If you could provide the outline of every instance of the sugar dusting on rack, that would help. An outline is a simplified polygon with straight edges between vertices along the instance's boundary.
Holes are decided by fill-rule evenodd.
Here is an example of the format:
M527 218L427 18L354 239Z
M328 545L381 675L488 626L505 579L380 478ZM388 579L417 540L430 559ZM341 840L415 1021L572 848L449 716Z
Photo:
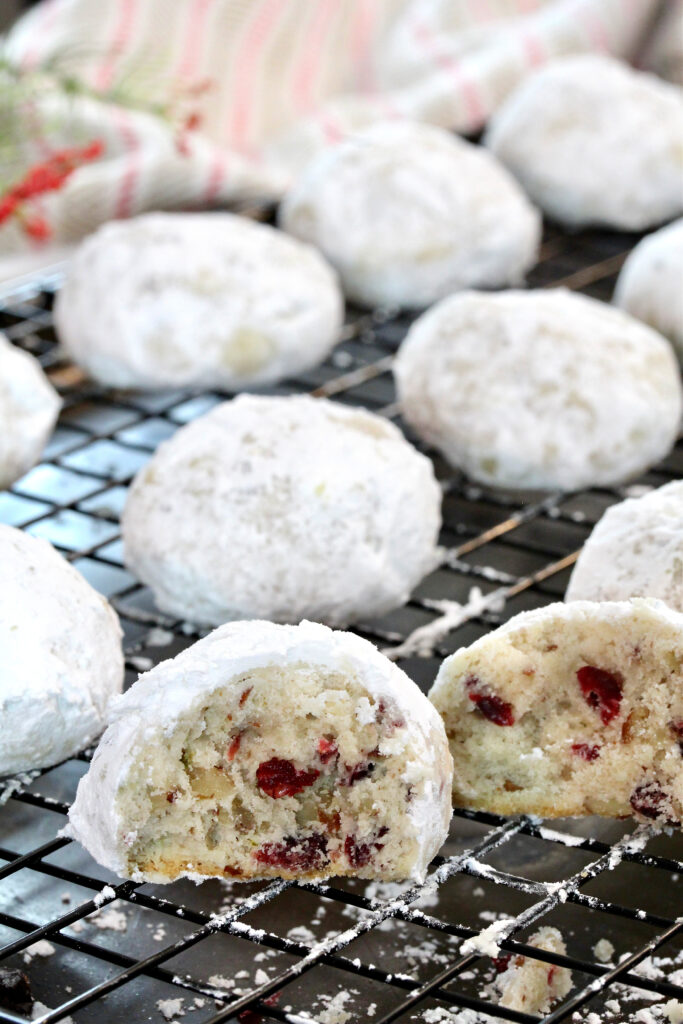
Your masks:
M500 590L484 595L478 587L472 587L466 604L461 604L455 601L423 599L422 603L425 607L442 613L430 623L417 627L400 645L383 649L383 653L392 660L414 656L429 657L433 654L435 647L451 632L459 626L486 611L502 612L505 604L506 590Z

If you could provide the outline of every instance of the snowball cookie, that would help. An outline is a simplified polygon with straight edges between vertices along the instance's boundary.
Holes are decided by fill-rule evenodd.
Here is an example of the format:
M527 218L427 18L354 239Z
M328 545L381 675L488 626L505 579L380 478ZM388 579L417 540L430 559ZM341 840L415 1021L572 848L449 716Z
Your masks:
M320 363L336 343L342 322L343 302L335 275L318 253L268 226L229 213L151 214L104 225L78 247L56 301L55 320L59 337L69 355L105 386L140 389L185 386L233 389L275 381Z
M404 602L415 585L436 565L441 495L430 461L414 449L392 423L365 411L306 396L267 397L243 396L221 405L182 429L161 447L132 483L122 521L126 563L152 589L161 610L201 624L214 625L231 619L259 617L294 623L307 616L336 625L382 613Z
M657 597L683 613L683 480L670 483L641 497L624 501L609 508L595 527L581 553L572 574L566 595L567 601L580 600L611 601L639 597Z
M34 357L11 344L4 335L0 333L0 489L6 488L23 475L39 460L44 447L54 428L61 405L61 400Z
M671 340L683 364L683 218L643 239L635 248L625 262L618 279L613 302L633 316L646 323Z
M536 262L540 233L540 218L512 177L486 151L433 126L401 121L380 123L328 149L315 158L285 198L280 209L280 224L289 232L318 246L339 272L346 295L359 304L423 308L456 290L468 287L498 287L521 282L525 272Z
M525 79L491 119L485 143L516 176L530 196L549 216L568 226L602 225L622 230L641 231L683 213L683 92L677 87L604 56L582 55L555 61Z
M683 814L683 616L660 602L637 599L625 602L555 604L514 616L508 623L445 660L429 696L443 717L454 761L454 804L504 814L530 813L548 817L595 814L609 817L634 816L641 820L680 821Z
M2 583L0 590L0 775L53 765L75 754L94 740L104 728L106 708L110 697L121 690L124 670L119 622L112 608L49 543L0 524L0 560Z
M354 876L376 879L423 879L428 865L446 838L451 812L452 764L441 719L415 684L366 640L306 621L295 627L253 621L224 625L177 656L142 676L115 706L111 722L80 785L70 814L71 832L101 864L124 877L156 882L212 876L238 878Z
M678 368L671 346L658 334L613 307L563 289L490 294L471 292L450 297L416 320L400 349L394 368L404 417L427 441L442 450L448 461L482 483L516 488L578 489L621 482L639 473L665 456L675 441L681 417L682 397Z

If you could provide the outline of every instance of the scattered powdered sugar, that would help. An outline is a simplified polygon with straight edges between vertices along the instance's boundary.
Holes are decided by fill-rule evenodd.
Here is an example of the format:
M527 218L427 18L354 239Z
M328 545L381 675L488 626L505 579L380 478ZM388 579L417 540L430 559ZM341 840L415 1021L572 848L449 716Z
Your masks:
M219 993L222 989L224 994L235 986L235 982L233 978L225 977L221 975L215 974L208 977L208 985Z
M353 356L348 352L344 350L338 350L332 353L331 360L332 364L338 368L345 369L349 368L354 362Z
M23 960L25 964L28 964L36 957L46 958L52 956L56 951L54 946L47 939L41 939L26 948L23 952Z
M96 907L100 907L105 902L115 899L116 895L115 890L109 885L105 885L102 890L93 897L93 901Z
M146 636L146 645L150 647L160 647L170 645L174 639L174 633L159 627L153 627Z
M36 1020L46 1014L51 1012L51 1008L39 1001L35 1001L31 1010L31 1020ZM73 1024L73 1020L71 1016L60 1018L60 1024Z
M311 929L303 925L298 925L289 929L287 933L287 938L293 941L309 945L315 942L317 937Z
M626 838L615 845L610 852L608 865L609 870L613 870L622 862L624 855L638 852L642 852L650 838L659 833L660 830L653 826L640 825L631 836Z
M456 1011L450 1011L444 1008L439 1007L431 1009L425 1010L420 1019L427 1024L483 1024L492 1022L490 1015L485 1016L469 1009L460 1009Z
M345 1003L352 997L348 991L342 990L329 1000L325 1009L316 1013L320 1024L344 1024L352 1018L352 1014L344 1009ZM326 998L321 996L322 999Z
M383 654L392 660L413 656L428 657L432 655L437 644L454 629L487 611L501 612L505 604L506 592L502 587L484 596L479 587L471 587L466 605L450 600L426 600L422 602L425 607L439 611L442 614L431 622L417 628L398 646L383 649Z
M492 582L497 582L510 585L515 584L519 581L519 577L490 566L473 564L462 560L458 557L456 550L442 547L438 549L439 565L445 565L467 575L475 575Z
M604 963L611 961L614 955L615 949L614 945L608 939L603 937L593 946L593 954L599 962Z
M478 953L494 958L498 956L500 949L499 941L507 937L512 919L506 918L494 922L477 934L465 940L460 947L461 954Z
M581 846L585 841L585 837L571 835L567 833L561 832L542 826L539 830L539 836L544 839L562 844L569 847Z
M118 932L125 932L127 929L127 919L125 913L112 905L105 909L97 911L88 916L82 924L92 925L101 930L106 930Z
M131 666L141 673L148 671L153 667L154 663L151 658L143 656L129 656L127 660Z
M0 806L2 806L9 800L11 796L27 788L40 774L40 770L30 770L32 771L20 772L14 777L3 781L0 793Z
M176 997L163 1000L158 1000L156 1004L157 1008L165 1019L169 1021L176 1017L186 1015L183 1008L184 998Z

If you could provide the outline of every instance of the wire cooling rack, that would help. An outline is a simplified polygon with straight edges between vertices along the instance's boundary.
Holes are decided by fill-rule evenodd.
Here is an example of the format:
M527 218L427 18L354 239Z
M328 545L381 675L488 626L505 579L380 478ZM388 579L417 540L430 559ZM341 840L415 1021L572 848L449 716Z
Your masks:
M39 1022L181 1021L186 1024L216 1024L220 1021L356 1022L424 1021L457 1024L504 1020L527 1024L540 1021L622 1022L637 1012L654 1014L639 1020L667 1020L648 1006L683 997L681 835L652 827L592 819L544 825L535 819L456 811L450 837L423 886L370 885L347 880L331 884L180 882L164 887L121 882L97 866L78 845L57 835L89 757L86 751L63 765L0 785L0 968L20 967L29 973ZM195 641L192 627L158 614L150 595L123 566L118 521L129 481L161 441L226 397L217 393L168 392L150 395L103 391L65 361L55 343L51 311L58 270L15 283L0 296L0 326L14 343L36 354L65 399L61 420L42 463L0 497L0 519L51 541L117 607L124 628L128 678ZM356 630L382 648L393 648L399 663L424 690L430 687L442 658L518 612L561 598L579 548L606 507L634 489L599 489L572 495L507 493L474 486L434 458L444 494L443 562L405 606ZM342 343L324 365L265 393L308 391L368 408L400 421L390 372L393 355L411 321L403 315L350 312ZM566 285L609 302L616 274L636 237L594 232L569 237L549 229L530 286ZM572 970L572 991L546 1015L499 1006L492 984L508 953ZM650 488L683 475L683 442L635 485ZM540 924L558 927L566 940L567 956L538 950L528 942ZM0 974L0 1021L18 1024L29 1012L7 1008ZM485 943L493 927L503 960Z

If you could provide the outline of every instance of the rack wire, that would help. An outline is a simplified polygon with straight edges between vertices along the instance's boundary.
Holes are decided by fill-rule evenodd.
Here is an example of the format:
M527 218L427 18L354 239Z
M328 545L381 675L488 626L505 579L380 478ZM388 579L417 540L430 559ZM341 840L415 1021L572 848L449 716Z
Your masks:
M487 1022L625 1021L627 1014L667 999L683 1000L683 907L677 884L682 868L680 834L650 826L592 820L544 824L538 820L456 810L451 836L423 885L312 884L279 881L244 885L178 882L166 887L121 882L97 866L76 844L57 834L90 756L87 751L60 766L0 783L0 966L28 969L35 996L52 1008L37 1011L41 1024L73 1018L74 1022L169 1019L214 1024L223 1021L305 1021L416 1021L468 1024ZM178 652L198 638L190 626L157 613L150 594L123 565L118 523L127 485L161 441L226 397L220 393L176 391L150 395L104 391L63 359L54 334L51 309L62 271L56 269L13 283L0 296L0 327L13 342L36 355L65 399L59 425L41 463L0 497L0 520L50 540L117 607L124 629L129 683L138 671ZM361 624L355 631L398 656L398 663L426 691L443 657L521 611L562 598L571 566L592 527L608 506L634 490L602 488L577 494L508 493L474 486L431 453L444 491L443 561L403 608ZM350 310L342 343L322 366L264 393L310 392L366 407L400 422L391 375L392 359L411 319L386 310L368 314ZM529 286L568 286L609 302L616 274L637 238L597 231L568 237L549 227ZM492 927L503 957L520 955L572 971L572 991L545 1015L500 1007L490 984L500 963L483 942ZM651 488L683 475L683 442L668 457L634 484ZM539 924L555 924L567 939L567 956L539 950L528 942ZM28 1016L6 1005L0 975L0 1022L23 1024ZM421 657L415 632L437 622L436 643ZM610 963L597 954L601 937L616 947Z

